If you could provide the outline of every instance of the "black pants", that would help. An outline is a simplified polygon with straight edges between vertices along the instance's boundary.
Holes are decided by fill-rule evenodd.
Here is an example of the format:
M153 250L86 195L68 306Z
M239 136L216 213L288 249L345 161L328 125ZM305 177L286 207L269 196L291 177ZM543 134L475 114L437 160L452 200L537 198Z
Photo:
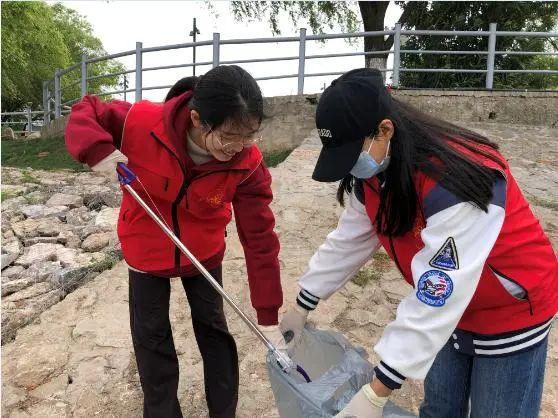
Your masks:
M169 317L170 279L137 272L129 270L129 291L130 323L133 343L140 379L144 395L144 418L165 418L182 417L177 394L179 375L179 369ZM210 417L223 418L234 417L238 398L238 386L239 382L237 350L235 342L228 329L223 309L223 299L211 286L202 275L194 277L181 278L190 306L194 332L203 360L206 398ZM222 285L222 272L220 267L210 272Z

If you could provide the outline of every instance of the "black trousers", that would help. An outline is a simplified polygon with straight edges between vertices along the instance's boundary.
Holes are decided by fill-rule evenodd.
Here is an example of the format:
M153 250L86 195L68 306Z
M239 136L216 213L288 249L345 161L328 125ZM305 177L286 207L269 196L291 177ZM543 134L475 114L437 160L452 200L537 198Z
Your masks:
M130 323L133 343L140 379L144 395L144 418L165 418L182 417L177 394L179 378L179 369L169 317L170 279L129 270L129 293ZM234 417L237 405L239 380L237 348L234 340L228 329L223 309L223 299L211 286L202 275L194 277L181 278L190 306L194 332L203 361L206 398L210 417L215 418L225 418ZM221 285L222 283L222 271L220 267L210 272Z

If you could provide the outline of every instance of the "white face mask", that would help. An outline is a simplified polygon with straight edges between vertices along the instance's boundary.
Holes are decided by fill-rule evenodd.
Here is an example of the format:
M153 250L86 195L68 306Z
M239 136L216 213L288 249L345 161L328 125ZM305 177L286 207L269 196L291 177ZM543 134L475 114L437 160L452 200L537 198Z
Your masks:
M372 141L369 148L367 151L362 151L356 163L353 167L350 172L354 177L361 179L367 179L371 178L375 176L379 173L386 170L389 164L390 160L389 152L390 148L390 142L389 142L386 150L386 154L383 160L378 164L373 157L369 153L372 145ZM375 140L375 136L372 139L373 142Z

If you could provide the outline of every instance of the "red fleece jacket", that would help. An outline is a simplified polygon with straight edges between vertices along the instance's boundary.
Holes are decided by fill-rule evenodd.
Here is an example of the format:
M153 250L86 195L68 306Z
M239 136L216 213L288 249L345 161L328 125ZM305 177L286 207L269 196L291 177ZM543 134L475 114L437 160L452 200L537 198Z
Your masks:
M282 303L282 293L278 258L279 248L279 241L273 230L275 222L273 214L269 206L273 198L271 188L271 176L264 164L260 164L253 174L237 187L233 205L238 233L245 253L252 303L257 312L258 322L262 325L272 325L278 323L278 310ZM75 159L90 166L94 166L120 146L125 121L132 104L121 101L104 102L94 96L85 96L82 101L74 105L66 129L66 145L69 152ZM189 110L187 106L190 94L186 93L165 103L163 116L166 131L180 155L188 172L195 172L195 164L186 152L187 130L190 123ZM166 277L199 275L194 267L190 266L184 269L175 269L156 273ZM223 254L218 254L203 263L209 269L216 267L222 262Z

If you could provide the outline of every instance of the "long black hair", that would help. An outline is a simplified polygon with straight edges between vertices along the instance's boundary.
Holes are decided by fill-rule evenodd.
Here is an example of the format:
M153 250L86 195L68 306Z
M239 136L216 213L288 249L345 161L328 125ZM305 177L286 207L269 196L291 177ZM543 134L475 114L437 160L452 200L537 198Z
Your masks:
M239 126L250 126L255 120L259 125L264 117L263 106L263 99L261 91L256 81L247 71L236 65L221 65L212 69L200 77L186 77L178 81L169 91L165 99L167 101L182 94L187 91L193 90L194 94L189 104L189 108L197 111L202 121L208 128L215 129L229 121Z
M462 147L474 154L481 155L496 162L504 169L504 164L497 154L489 151L498 149L497 145L484 136L421 112L413 106L391 97L391 109L385 117L393 122L395 131L391 141L390 163L385 173L385 184L380 190L380 203L375 221L377 232L390 236L400 236L410 231L413 227L420 210L417 191L415 187L415 176L419 171L439 182L445 188L463 200L472 202L484 211L488 211L488 205L492 196L492 187L499 173L476 162L470 157L459 151L458 147ZM337 193L338 200L343 205L345 192L350 193L355 179L350 174L341 181Z

